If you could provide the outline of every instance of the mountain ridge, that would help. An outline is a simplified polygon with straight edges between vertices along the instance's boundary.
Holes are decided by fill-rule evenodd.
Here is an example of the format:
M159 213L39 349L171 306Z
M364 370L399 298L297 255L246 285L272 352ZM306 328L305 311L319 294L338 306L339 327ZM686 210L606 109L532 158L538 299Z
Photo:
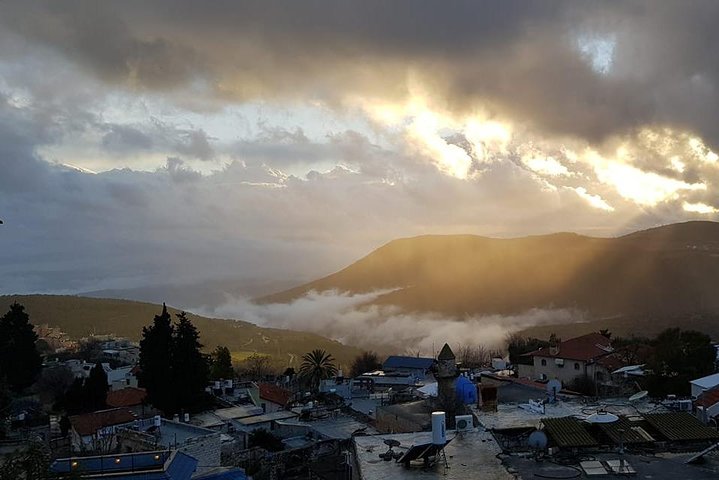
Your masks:
M622 315L667 315L719 313L719 299L714 295L711 286L719 284L719 222L696 221L665 225L616 237L592 237L569 232L503 239L471 235L426 235L393 240L334 274L284 291L257 299L258 303L287 303L312 291L332 290L354 294L389 289L395 289L378 297L373 303L398 306L407 312L438 312L452 316L503 314L514 314L534 308L573 308L588 312L595 318Z

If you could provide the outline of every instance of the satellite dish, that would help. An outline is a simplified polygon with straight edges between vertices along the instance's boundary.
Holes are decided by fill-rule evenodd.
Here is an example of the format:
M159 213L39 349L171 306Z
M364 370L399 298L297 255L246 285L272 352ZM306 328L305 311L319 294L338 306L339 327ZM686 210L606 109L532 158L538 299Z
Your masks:
M546 435L542 430L536 430L530 434L528 438L528 443L529 447L535 450L545 450L548 443L548 439Z
M648 391L644 390L646 391L641 391L629 397L629 402L633 403L643 399L647 397L648 395Z
M602 424L613 423L619 420L618 416L608 412L601 410L597 412L588 416L585 421L592 424Z
M554 379L547 382L546 388L549 398L550 402L555 402L557 394L561 391L562 387L562 383L558 379Z

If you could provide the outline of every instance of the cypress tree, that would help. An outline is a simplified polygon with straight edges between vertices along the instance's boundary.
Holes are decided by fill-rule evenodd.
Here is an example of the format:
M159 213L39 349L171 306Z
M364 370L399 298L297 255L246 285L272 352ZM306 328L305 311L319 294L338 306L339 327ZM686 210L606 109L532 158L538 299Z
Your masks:
M83 378L76 378L66 391L63 398L62 403L67 413L73 415L87 411L87 409Z
M42 359L36 348L36 342L38 337L29 321L29 317L23 306L15 302L10 306L10 310L0 319L0 377L4 377L11 389L15 392L19 392L33 384L38 377L42 367Z
M96 365L91 369L88 377L85 381L83 390L83 394L86 400L87 407L90 411L94 411L102 409L106 406L106 399L109 388L107 375L101 363L96 363Z
M177 322L175 327L172 356L173 386L176 390L177 408L185 410L193 410L200 404L204 395L204 390L207 385L209 373L208 363L201 351L202 346L199 341L199 334L196 328L187 317L184 311L177 315Z
M146 388L149 402L159 409L168 413L174 411L175 403L172 373L172 361L173 333L174 329L171 323L171 318L164 303L161 314L154 317L153 324L143 328L143 337L140 343L140 357L139 362L141 371L139 379L142 386Z

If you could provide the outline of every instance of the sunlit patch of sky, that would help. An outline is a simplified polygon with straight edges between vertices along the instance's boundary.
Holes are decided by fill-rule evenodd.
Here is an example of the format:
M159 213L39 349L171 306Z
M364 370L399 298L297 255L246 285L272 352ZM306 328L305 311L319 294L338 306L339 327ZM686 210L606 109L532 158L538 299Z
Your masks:
M611 72L616 44L616 39L614 35L581 34L576 39L576 48L588 62L594 71L600 74L606 75Z

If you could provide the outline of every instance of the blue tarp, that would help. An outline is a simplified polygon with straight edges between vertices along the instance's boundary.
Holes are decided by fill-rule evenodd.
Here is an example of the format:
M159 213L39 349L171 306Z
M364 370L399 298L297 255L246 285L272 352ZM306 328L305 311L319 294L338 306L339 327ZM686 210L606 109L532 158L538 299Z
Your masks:
M466 404L476 404L478 400L477 393L477 389L475 385L467 378L463 376L457 378L455 385L455 390L457 398L461 403Z

